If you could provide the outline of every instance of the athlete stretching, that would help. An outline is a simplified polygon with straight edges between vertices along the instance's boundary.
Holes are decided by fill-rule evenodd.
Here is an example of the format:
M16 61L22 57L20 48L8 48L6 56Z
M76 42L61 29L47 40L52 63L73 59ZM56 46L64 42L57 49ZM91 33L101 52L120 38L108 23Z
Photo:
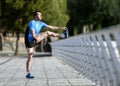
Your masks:
M29 22L28 25L27 30L26 28L25 39L25 43L28 55L28 58L26 62L26 69L27 73L26 78L30 79L35 77L30 73L30 69L33 56L33 52L35 45L36 45L42 40L48 36L59 37L60 37L60 34L45 30L47 31L40 33L38 33L42 30L41 29L45 28L54 30L58 30L63 29L64 31L66 27L60 27L48 25L40 20L42 20L42 15L40 11L36 11L35 13L34 11L34 19Z

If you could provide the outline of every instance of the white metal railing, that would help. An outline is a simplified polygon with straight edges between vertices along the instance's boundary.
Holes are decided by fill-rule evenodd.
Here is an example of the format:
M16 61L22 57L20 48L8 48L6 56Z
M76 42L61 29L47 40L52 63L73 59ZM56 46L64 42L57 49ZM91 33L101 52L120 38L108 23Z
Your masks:
M91 80L91 81L96 83L96 85L101 86L120 86L120 25L115 26L109 27L108 28L108 29L90 33L82 34L81 34L77 36L71 37L67 39L51 42L52 51L52 55L55 56L64 61L70 65L79 72L82 76Z

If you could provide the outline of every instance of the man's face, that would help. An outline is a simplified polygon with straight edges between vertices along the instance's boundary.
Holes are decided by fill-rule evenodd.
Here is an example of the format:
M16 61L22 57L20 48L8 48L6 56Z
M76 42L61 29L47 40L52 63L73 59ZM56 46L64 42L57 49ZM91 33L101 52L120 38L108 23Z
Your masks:
M36 19L38 20L42 20L42 14L39 12L37 12Z

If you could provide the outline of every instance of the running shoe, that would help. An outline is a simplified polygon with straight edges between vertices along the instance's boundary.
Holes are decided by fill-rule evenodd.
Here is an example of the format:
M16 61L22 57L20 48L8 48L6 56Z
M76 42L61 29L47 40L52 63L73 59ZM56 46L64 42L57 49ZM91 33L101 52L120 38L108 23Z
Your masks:
M26 76L26 78L31 79L35 78L34 77L34 75L33 77L31 73L28 73Z
M61 38L68 38L69 34L68 29L67 27L60 35Z

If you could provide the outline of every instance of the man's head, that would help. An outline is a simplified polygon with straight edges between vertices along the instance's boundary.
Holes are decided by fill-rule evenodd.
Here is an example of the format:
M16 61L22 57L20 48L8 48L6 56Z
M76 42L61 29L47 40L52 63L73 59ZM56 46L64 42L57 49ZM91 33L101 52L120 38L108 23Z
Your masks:
M38 21L41 20L42 20L42 15L40 11L35 11L34 14L34 19Z

